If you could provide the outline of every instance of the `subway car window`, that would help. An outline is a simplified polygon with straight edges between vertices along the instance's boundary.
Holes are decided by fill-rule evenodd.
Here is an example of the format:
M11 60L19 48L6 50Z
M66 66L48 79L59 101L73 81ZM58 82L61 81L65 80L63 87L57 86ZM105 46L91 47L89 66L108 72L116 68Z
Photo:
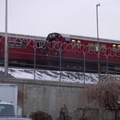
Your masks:
M15 39L14 41L14 39L10 39L9 42L9 47L14 48Z
M72 47L75 47L76 43L76 41L74 40L72 40Z
M21 48L21 40L16 40L16 48Z
M89 43L88 45L89 49L89 51L94 51L95 47L93 43Z
M36 43L36 47L39 48L43 48L43 47L45 44L45 42L41 41L37 41Z
M77 42L77 47L80 48L81 46L81 41L79 39Z
M66 42L70 42L70 38L65 38Z
M22 41L22 46L23 48L27 48L28 46L28 41Z
M112 48L115 52L116 50L116 45L114 44L113 43Z
M99 44L95 44L95 51L98 51L99 49L100 44L99 46Z
M119 52L120 50L120 45L117 45L117 48Z
M102 52L106 52L106 45L105 44L101 44L100 51Z
M36 47L39 48L40 46L39 42L37 40L36 45Z

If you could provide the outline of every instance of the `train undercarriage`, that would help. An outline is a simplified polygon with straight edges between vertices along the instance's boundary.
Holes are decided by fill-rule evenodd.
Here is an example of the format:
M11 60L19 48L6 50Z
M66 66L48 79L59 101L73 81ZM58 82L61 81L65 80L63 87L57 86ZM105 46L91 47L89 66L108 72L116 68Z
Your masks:
M17 59L9 59L8 64L8 66L14 66L30 68L43 69L55 70L62 71L72 71L81 72L96 73L101 72L99 73L108 74L120 74L120 64L116 63L112 63L93 61L82 60L70 59L62 59L50 60L46 59L33 62L35 61L33 60ZM2 57L0 60L0 65L3 66L4 66L4 60Z

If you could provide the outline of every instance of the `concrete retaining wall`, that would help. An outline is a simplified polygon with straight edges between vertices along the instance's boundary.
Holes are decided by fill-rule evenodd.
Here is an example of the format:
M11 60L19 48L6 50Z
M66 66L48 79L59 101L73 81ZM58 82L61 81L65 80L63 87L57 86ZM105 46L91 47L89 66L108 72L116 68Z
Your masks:
M54 82L46 81L30 80L26 80L10 78L6 78L2 77L4 78L0 78L0 82L3 83L10 83L18 85L19 90L18 101L19 106L21 106L23 111L23 115L29 116L32 112L41 111L46 112L52 116L53 120L54 120L59 116L60 110L64 105L65 104L68 109L69 115L73 118L74 118L74 114L76 109L80 107L80 102L82 98L81 97L81 93L84 87L84 84L74 83L68 83Z

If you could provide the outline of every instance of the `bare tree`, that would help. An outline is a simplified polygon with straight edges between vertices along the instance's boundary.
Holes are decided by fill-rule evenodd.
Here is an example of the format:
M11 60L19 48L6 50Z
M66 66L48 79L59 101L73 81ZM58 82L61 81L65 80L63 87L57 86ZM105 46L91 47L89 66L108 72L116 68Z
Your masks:
M112 79L108 80L104 80L100 82L96 83L98 84L87 85L84 91L85 92L83 92L86 97L89 103L90 102L97 101L99 105L106 108L107 109L113 110L117 110L120 109L120 105L118 100L120 99L120 81Z

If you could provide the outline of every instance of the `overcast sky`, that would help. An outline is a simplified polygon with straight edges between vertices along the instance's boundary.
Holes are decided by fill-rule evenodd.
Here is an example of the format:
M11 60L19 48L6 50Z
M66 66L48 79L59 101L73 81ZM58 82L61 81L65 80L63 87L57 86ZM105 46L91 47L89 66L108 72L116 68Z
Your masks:
M8 0L8 32L10 33L14 33L32 35L42 36L46 37L49 33L54 32L64 33L69 34L77 35L86 36L96 37L97 32L96 25L96 4L100 3L99 10L99 36L102 38L120 40L120 0ZM0 0L0 32L4 32L5 30L5 1L7 0Z

